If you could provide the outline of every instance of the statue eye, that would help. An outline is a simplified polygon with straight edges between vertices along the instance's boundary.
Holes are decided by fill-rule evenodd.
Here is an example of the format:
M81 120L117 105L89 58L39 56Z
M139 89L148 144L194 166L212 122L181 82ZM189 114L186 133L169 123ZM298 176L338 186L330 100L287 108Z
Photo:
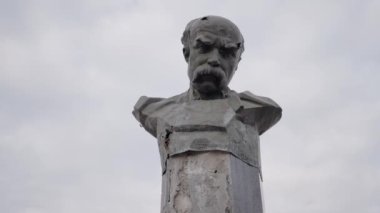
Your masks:
M219 50L220 54L225 57L235 57L236 55L236 50L235 48L231 48L221 47Z
M199 40L198 39L195 47L199 50L200 53L204 53L208 52L212 49L212 45L208 43L203 42Z
M211 45L203 43L202 42L199 46L199 50L203 53L210 51L212 47Z

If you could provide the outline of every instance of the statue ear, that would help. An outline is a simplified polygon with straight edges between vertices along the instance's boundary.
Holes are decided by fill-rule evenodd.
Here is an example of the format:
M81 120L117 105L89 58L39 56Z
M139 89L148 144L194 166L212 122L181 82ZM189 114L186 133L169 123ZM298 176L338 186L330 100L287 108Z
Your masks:
M185 48L184 46L183 50L183 54L186 61L187 63L189 59L189 55L190 53L189 48Z

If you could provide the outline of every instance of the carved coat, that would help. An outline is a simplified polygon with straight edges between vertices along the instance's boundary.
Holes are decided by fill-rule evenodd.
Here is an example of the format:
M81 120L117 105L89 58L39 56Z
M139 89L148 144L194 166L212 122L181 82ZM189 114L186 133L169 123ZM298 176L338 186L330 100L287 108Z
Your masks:
M167 99L161 98L154 98L143 96L139 99L134 108L133 115L150 134L157 138L159 147L163 175L166 171L166 163L167 159L179 154L191 151L219 151L228 152L249 165L258 168L261 172L259 142L259 136L279 121L281 117L282 110L279 105L269 98L257 96L247 91L242 93L237 93L229 89L225 99L207 100L197 100L192 97L191 88L189 91Z

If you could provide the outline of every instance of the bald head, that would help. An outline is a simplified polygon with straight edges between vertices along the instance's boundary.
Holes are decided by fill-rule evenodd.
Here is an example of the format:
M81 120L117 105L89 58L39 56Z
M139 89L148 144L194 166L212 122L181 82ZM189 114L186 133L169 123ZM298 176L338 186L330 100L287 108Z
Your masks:
M200 32L209 32L216 35L223 37L226 41L224 42L233 43L239 50L239 61L241 55L244 50L244 40L242 35L239 29L234 23L227 19L223 17L217 16L213 16L209 15L211 16L206 16L199 18L193 20L188 23L183 34L181 41L183 45L183 51L186 61L189 54L189 47L194 40L196 35Z

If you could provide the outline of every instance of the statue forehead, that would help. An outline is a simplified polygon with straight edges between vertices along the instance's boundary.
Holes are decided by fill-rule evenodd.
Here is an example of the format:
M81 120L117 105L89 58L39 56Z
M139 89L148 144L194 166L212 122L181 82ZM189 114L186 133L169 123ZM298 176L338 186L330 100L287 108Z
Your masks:
M222 17L216 16L207 16L205 17L193 20L190 24L191 24L190 29L190 38L193 39L200 35L214 35L218 37L222 37L229 40L233 42L242 42L243 38L239 30L236 25L229 20Z

